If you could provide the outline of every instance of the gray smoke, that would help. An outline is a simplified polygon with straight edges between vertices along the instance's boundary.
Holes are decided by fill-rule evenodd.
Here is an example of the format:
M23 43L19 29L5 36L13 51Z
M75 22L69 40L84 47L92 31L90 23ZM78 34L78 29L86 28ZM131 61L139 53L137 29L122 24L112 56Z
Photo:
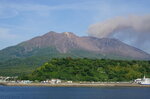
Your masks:
M144 16L136 16L120 17L116 17L112 19L111 19L101 22L91 25L88 30L88 34L91 36L93 36L101 38L110 38L114 37L121 40L121 41L125 41L124 42L139 48L146 51L150 53L150 15L146 15Z

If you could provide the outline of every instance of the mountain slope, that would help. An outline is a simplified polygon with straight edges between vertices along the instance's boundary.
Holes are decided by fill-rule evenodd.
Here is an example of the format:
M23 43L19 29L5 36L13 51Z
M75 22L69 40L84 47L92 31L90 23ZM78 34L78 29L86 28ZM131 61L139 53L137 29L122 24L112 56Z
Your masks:
M32 39L21 43L15 46L9 47L0 51L0 60L6 60L14 58L24 58L32 56L41 56L50 55L54 54L54 57L57 53L59 57L59 54L68 54L72 55L75 54L75 56L79 56L80 57L80 54L83 54L82 57L86 56L87 53L98 54L103 57L106 56L108 57L106 58L111 58L111 56L118 56L123 58L138 59L150 59L150 55L143 51L134 47L128 45L116 39L104 38L101 39L93 37L79 37L70 32L59 33L53 32L52 31L42 36L36 37ZM85 55L83 53L85 52Z
M77 36L70 32L58 33L51 31L51 32L44 34L46 35L36 37L29 40L21 43L15 46L9 47L4 49L0 51L0 73L5 72L4 69L7 71L9 69L16 70L17 67L18 69L18 73L22 72L21 71L21 66L27 68L33 68L28 71L28 72L47 61L51 58L58 57L72 57L79 58L77 57L97 58L102 58L121 59L131 59L144 60L148 60L150 59L150 55L143 51L134 47L128 45L116 39L104 38L99 39L99 38L92 37L86 36L88 37L81 37Z

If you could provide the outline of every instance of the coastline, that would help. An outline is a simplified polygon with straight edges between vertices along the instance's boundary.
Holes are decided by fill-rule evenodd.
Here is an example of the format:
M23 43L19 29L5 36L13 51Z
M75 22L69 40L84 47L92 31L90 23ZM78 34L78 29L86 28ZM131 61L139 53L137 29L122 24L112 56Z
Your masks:
M50 87L150 87L150 85L143 85L131 83L124 83L126 84L122 83L106 83L92 84L73 83L70 84L66 83L54 84L40 83L31 83L27 84L23 83L0 83L0 85L7 86L36 86L43 87L41 86Z

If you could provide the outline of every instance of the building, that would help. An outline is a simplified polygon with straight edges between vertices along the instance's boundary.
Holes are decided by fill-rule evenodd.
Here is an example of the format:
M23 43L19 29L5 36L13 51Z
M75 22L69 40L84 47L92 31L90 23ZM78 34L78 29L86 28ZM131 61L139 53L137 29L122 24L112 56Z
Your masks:
M134 82L135 83L136 83L140 84L142 80L141 78L137 78L139 79L135 79Z
M150 85L150 78L145 78L145 76L144 76L140 84L145 85Z
M28 80L22 80L17 82L20 83L27 84L32 83L32 81Z
M47 79L46 81L42 81L41 83L45 83L56 84L61 83L61 80L59 79L50 79L52 80Z
M73 81L68 81L66 82L71 84L72 82Z
M143 85L150 85L150 78L146 78L145 75L142 79L140 78L139 78L133 81L136 83Z
M61 80L59 79L51 79L51 84L56 84L61 83Z

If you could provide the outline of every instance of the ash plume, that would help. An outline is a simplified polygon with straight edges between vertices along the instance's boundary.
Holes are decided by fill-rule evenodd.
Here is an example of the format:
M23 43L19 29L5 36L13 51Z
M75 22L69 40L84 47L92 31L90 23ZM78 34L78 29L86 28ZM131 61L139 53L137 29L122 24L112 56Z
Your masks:
M116 38L129 44L139 48L150 53L150 15L140 16L135 16L131 15L133 16L123 17L117 17L101 22L94 24L91 25L88 30L88 34L91 36L97 37L100 38Z

